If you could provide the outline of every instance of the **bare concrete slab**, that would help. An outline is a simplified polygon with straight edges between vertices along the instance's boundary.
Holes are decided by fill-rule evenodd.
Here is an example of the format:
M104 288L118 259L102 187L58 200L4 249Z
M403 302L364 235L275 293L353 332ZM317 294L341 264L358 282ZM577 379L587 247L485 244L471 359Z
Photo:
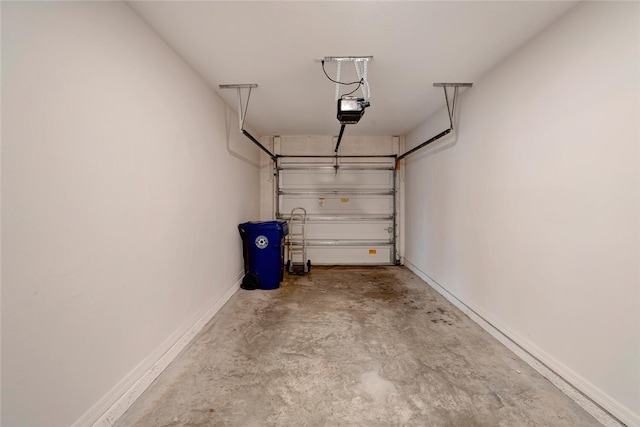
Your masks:
M508 426L593 426L601 424L407 269L402 267L344 268L315 267L309 276L287 276L280 289L268 291L238 291L194 340L121 418L116 425L123 426Z

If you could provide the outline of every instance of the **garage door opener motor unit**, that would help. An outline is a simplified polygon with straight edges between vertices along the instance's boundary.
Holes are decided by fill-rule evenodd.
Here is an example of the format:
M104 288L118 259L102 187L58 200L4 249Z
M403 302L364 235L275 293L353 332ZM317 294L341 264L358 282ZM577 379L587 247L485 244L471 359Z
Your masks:
M345 128L346 124L357 124L364 114L366 108L370 106L370 99L371 95L369 85L367 78L367 63L372 60L374 56L348 56L344 57L328 56L320 60L324 74L328 79L336 84L335 92L335 96L337 103L337 118L341 125L337 143L334 151L337 153ZM341 66L343 62L353 62L358 80L350 82L344 82L340 80L341 72ZM336 73L336 78L334 79L329 76L325 68L325 62L337 62ZM340 87L357 85L355 89L345 94L340 95ZM361 89L362 97L351 96L359 89Z

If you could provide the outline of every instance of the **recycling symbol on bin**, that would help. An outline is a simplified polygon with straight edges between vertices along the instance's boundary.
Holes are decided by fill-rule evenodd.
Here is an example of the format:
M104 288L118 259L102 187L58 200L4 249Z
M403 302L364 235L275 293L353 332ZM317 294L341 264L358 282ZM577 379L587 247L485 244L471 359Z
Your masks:
M264 249L268 246L269 242L266 236L262 235L259 235L255 240L255 245L260 249Z

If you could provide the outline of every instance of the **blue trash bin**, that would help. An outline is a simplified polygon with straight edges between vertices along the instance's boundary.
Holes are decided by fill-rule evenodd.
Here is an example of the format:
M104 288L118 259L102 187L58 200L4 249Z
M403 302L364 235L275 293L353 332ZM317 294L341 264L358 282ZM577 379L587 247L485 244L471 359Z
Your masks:
M266 221L264 222L246 222L238 226L243 243L243 250L245 270L245 276L242 283L243 289L277 289L284 277L284 240L288 232L288 225L286 221Z

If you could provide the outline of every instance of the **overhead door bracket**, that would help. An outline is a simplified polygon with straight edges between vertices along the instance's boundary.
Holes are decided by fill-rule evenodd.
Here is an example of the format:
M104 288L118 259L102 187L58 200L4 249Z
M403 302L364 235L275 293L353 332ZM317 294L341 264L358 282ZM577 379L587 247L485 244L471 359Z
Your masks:
M244 128L244 123L250 98L252 88L258 87L258 84L223 84L218 86L221 89L236 89L238 98L238 108L239 126L240 132L253 142L268 155L275 162L278 157L271 152L246 130ZM243 106L242 99L242 89L248 89L246 104Z
M454 131L456 100L457 102L458 88L463 87L472 87L473 83L434 83L433 87L443 87L450 125L450 127L437 135L431 138L401 155L397 159L398 162L409 155L421 149ZM448 88L453 88L453 93L452 100L450 101Z

